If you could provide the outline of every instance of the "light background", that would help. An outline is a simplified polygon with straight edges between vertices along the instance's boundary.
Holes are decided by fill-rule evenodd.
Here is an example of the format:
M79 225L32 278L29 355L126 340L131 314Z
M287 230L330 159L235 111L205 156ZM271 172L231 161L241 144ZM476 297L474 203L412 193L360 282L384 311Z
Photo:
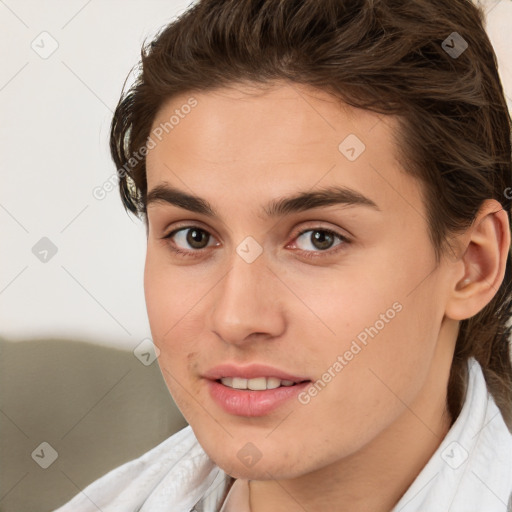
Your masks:
M151 336L147 319L143 291L143 272L146 241L143 224L125 212L116 187L102 200L95 199L91 191L111 178L116 171L108 150L109 125L124 82L131 68L138 63L142 42L184 10L192 2L175 0L76 0L70 1L0 0L0 41L2 49L2 65L0 69L0 159L1 165L0 198L0 336L12 340L49 337L78 339L133 350L143 339ZM486 2L488 32L498 56L500 73L511 108L512 104L512 2L508 0ZM57 248L56 254L44 263L32 253L33 245L46 236ZM59 46L47 59L37 54L51 49L53 38Z

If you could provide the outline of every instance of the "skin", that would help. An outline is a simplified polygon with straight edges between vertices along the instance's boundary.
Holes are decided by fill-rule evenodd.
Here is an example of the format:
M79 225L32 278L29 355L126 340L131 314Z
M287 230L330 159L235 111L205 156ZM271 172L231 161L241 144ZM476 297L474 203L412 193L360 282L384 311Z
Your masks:
M278 82L263 92L243 86L193 94L199 104L147 154L148 191L163 182L207 200L220 215L214 219L159 201L147 206L148 237L144 281L147 310L154 342L161 352L158 361L171 394L209 457L232 477L250 480L250 503L252 512L304 510L390 511L438 447L453 422L446 408L446 387L460 320L475 315L491 300L502 281L510 238L507 216L497 201L487 200L471 228L456 238L458 253L436 262L428 231L420 184L402 170L396 158L395 120L341 104L325 93L303 86ZM210 398L203 372L222 362L269 364L316 381L350 348L352 341L398 301L403 309L306 405L293 399L266 416L253 418L228 414ZM267 220L260 212L269 200L332 185L349 186L376 202L380 211L362 206L333 205ZM201 255L193 259L174 254L165 235L190 223L207 232ZM337 148L348 134L356 134L367 149L352 163ZM262 247L263 253L250 265L236 253L236 247L249 235ZM168 99L154 119L153 128L166 121L192 94ZM311 238L317 229L330 229L350 239L337 254L342 242L335 237L325 249ZM256 446L262 458L249 468L236 455L249 442ZM172 239L182 250L199 251L187 242L186 229ZM314 252L317 257L309 260L302 254Z

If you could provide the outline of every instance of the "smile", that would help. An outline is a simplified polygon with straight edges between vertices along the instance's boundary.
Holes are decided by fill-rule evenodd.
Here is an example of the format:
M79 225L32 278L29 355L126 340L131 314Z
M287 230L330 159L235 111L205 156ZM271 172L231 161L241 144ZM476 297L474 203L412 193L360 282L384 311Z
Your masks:
M224 377L219 380L222 384L231 388L242 390L246 389L259 391L269 389L274 389L283 386L294 386L296 383L290 380L284 380L274 377L258 377L249 379L236 377Z

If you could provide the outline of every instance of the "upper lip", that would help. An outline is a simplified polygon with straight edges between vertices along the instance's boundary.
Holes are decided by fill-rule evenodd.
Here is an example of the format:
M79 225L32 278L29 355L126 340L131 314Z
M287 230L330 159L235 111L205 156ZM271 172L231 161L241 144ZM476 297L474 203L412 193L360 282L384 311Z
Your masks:
M253 364L245 366L238 366L234 364L226 363L214 367L207 371L203 376L208 379L215 380L226 377L236 377L249 379L259 377L273 377L278 378L281 380L289 380L297 383L302 381L311 380L307 377L294 375L274 367L262 364Z

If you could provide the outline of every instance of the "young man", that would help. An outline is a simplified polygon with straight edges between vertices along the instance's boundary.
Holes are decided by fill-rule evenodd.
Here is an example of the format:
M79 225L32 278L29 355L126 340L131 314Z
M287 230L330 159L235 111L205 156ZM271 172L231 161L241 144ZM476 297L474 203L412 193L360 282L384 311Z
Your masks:
M491 45L482 25L483 13L467 0L314 0L294 1L202 0L165 28L143 53L141 77L121 99L112 122L111 147L125 207L141 216L147 227L145 290L148 316L162 374L189 426L138 459L118 467L86 488L58 512L98 510L263 512L301 510L498 512L512 510L512 371L510 355L511 278L510 225L512 190L510 120Z

